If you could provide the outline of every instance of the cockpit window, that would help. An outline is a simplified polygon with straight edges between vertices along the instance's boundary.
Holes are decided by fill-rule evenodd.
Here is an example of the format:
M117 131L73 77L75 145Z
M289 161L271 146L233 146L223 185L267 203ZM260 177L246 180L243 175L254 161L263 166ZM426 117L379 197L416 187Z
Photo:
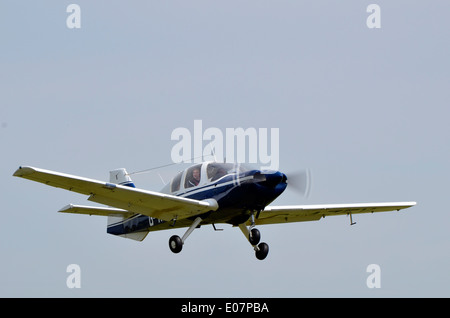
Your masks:
M183 172L184 171L182 171L178 173L174 178L171 185L171 191L174 192L178 191L180 188L181 179Z
M241 164L223 163L209 163L207 169L207 176L208 180L213 181L217 180L226 175L231 174L244 172L248 170L246 167Z
M200 183L201 177L201 164L200 164L192 167L187 170L185 181L185 188L196 186Z

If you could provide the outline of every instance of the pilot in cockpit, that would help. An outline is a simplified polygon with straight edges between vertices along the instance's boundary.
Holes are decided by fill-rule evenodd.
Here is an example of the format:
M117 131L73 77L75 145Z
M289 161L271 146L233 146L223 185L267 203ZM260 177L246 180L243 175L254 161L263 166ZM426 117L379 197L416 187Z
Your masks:
M200 180L200 172L199 168L194 168L192 171L192 176L188 182L188 186L190 187L197 186L199 184Z

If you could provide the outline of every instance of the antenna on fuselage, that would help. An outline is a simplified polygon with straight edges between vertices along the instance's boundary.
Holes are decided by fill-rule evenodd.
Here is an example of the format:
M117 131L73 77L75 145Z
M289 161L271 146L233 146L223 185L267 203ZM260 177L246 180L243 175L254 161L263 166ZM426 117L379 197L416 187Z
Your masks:
M168 164L155 167L137 171L129 173L126 175L131 175L147 173L152 171L155 170L180 164L184 164L195 163L194 159L195 160L201 158L203 161L203 154L202 156L194 157L184 161L173 163ZM214 154L214 158L216 162L216 158Z

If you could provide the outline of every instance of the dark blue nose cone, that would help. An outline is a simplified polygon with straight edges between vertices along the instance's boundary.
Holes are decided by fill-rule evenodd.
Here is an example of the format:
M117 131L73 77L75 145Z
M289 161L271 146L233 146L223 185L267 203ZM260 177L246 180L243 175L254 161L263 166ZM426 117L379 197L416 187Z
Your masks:
M253 179L259 185L268 189L282 188L284 191L284 189L287 185L287 179L286 175L278 171L257 171L254 175Z
M245 201L245 206L246 210L255 210L259 211L264 209L269 204L277 198L287 187L287 179L286 175L278 171L270 170L251 170L253 171L248 171L246 175L241 178L246 179L241 184L241 186L236 188L238 192L242 195L242 200Z
M285 185L287 179L286 175L278 171L274 172L268 173L264 173L265 179L265 180L263 183L264 186L271 188L275 188L277 185L282 184L284 183Z

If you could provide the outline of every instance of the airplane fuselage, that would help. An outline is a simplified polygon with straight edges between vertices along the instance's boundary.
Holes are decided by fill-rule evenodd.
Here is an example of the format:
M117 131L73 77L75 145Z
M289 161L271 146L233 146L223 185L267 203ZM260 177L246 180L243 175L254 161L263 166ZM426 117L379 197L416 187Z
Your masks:
M213 199L217 201L219 208L215 211L210 211L201 215L202 221L199 225L219 223L228 223L236 226L247 221L252 213L257 213L277 198L285 189L287 185L287 178L283 173L276 171L264 171L263 173L259 170L248 170L246 171L227 174L214 181L201 183L199 185L183 188L171 194L183 197L198 200ZM170 229L189 226L192 222L193 218L189 218L181 220L175 220L169 222L139 214L135 215L118 223L109 226L107 232L111 234L119 235L142 231L153 231L166 229ZM163 188L163 192L170 192L170 186ZM183 180L187 178L186 174L183 174Z

